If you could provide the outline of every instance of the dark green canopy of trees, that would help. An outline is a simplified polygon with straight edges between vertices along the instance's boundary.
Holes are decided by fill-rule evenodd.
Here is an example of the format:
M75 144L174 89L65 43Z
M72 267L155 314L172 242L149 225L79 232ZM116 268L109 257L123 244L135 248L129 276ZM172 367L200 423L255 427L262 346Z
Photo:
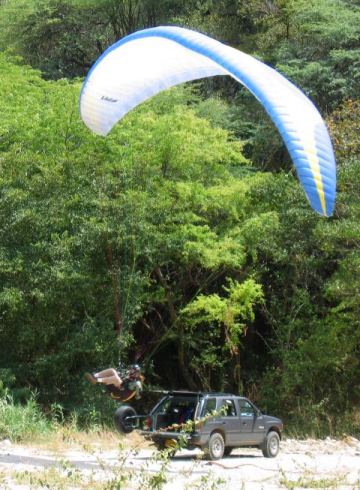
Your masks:
M148 387L224 390L244 393L264 408L273 411L306 432L360 432L360 100L360 4L354 0L46 0L2 0L0 8L0 395L9 389L20 400L37 391L41 404L93 410L93 389L83 379L84 371L135 361L143 365ZM287 76L317 104L330 129L338 161L338 197L334 216L327 220L316 215L307 204L278 133L254 97L231 79L216 77L161 93L126 116L105 139L92 135L79 119L78 102L82 78L102 51L119 38L138 29L167 24L191 27L260 58Z

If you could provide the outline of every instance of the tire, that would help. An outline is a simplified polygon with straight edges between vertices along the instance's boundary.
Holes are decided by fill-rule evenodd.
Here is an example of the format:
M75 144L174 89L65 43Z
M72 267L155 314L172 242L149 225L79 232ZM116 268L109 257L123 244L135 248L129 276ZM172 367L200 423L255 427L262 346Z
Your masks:
M279 451L280 445L280 440L279 436L276 431L272 431L267 434L267 435L261 447L263 455L268 458L271 458L276 457Z
M133 421L126 421L127 417L136 416L136 412L134 408L128 405L123 405L118 408L115 412L114 417L114 424L119 433L126 434L130 433L134 430Z
M222 458L224 454L225 450L225 445L223 436L218 432L214 432L210 437L207 447L204 449L207 459L214 460L218 460Z
M224 454L224 456L230 456L232 451L235 448L231 447L225 447Z

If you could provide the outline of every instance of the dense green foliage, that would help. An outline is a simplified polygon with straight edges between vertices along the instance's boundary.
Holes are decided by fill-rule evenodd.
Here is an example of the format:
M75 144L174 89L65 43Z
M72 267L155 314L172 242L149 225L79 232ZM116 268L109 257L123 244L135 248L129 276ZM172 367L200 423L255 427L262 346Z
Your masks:
M85 416L101 403L82 379L85 370L136 360L144 364L148 385L241 391L251 396L259 405L287 417L305 431L359 431L360 257L359 253L360 191L359 94L360 9L356 2L341 0L301 1L239 1L66 0L20 1L0 1L0 100L2 116L0 122L0 390L10 388L17 399L25 401L33 389L38 391L41 404L83 408ZM328 120L338 159L338 199L334 217L325 221L312 212L288 164L287 154L267 117L252 96L233 82L220 78L162 93L133 111L104 139L91 135L78 116L79 79L103 49L119 37L138 28L166 23L195 27L264 59L291 78L314 99Z

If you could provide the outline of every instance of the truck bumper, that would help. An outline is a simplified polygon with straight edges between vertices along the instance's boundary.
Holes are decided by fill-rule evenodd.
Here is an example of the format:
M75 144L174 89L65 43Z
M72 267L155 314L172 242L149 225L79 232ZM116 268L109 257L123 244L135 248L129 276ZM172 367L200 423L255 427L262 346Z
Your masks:
M189 447L194 446L200 446L205 444L205 442L201 436L198 432L194 432L189 434L187 433L176 432L154 431L149 431L143 430L138 432L149 440L159 441L160 440L174 440L178 442L183 441L184 445Z

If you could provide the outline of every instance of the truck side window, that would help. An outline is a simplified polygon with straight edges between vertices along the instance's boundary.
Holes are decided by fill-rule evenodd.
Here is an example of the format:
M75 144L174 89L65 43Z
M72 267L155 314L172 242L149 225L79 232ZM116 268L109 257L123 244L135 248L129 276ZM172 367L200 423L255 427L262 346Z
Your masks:
M214 398L209 398L205 400L205 403L202 412L202 417L204 417L212 413L216 408L216 399Z
M245 400L239 400L240 414L243 416L254 416L255 412L253 407L250 403Z
M236 416L236 411L234 403L234 401L229 399L224 399L220 401L220 406L219 404L218 410L221 410L222 416L228 417L231 416Z

